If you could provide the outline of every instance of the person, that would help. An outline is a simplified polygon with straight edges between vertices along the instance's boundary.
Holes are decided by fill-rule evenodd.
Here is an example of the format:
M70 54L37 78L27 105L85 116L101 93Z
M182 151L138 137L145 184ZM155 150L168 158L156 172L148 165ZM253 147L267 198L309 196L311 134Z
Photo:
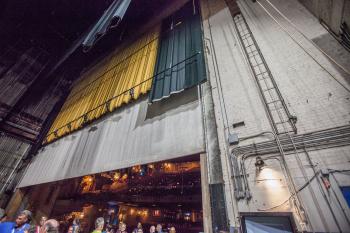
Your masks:
M106 229L105 233L114 233L114 230L111 225L108 224L106 227Z
M3 233L24 233L28 231L30 227L29 223L30 223L32 215L32 213L28 210L24 210L18 215L15 221L16 222L5 222L0 224L0 232Z
M33 232L37 233L41 233L41 231L40 231L42 227L43 227L45 222L47 221L47 217L45 216L43 216L40 218L39 225L35 226L35 231Z
M74 219L72 225L73 229L73 233L79 233L80 229L80 220L76 217L74 215Z
M162 225L161 224L157 224L156 228L156 232L159 233L163 233L162 229Z
M91 233L102 233L102 231L104 227L104 218L102 217L100 217L96 219L95 224L95 230Z
M176 231L175 227L170 227L169 233L176 233Z
M150 233L155 233L155 229L156 229L154 225L153 224L150 228L150 232L149 230Z
M69 226L68 229L67 233L73 233L73 226Z
M120 222L119 225L119 230L118 228L117 233L127 233L126 228L126 224L122 222Z
M138 233L140 229L143 233L142 225L141 222L138 222L137 226L133 231L133 233Z
M46 220L43 224L42 228L39 230L41 230L40 233L59 233L59 224L57 220L53 219L48 219L50 220Z

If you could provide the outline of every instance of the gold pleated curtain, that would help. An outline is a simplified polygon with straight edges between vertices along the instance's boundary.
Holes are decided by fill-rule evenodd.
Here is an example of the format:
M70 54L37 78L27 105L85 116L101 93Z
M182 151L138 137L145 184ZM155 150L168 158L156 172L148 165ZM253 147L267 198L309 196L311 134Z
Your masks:
M55 120L46 138L46 143L58 138L68 133L78 129L84 124L98 118L108 112L112 111L122 105L127 103L133 99L138 99L140 95L147 93L151 88L157 54L159 33L161 28L158 26L151 31L143 35L129 46L121 50L117 50L107 59L98 64L87 72L84 73L77 84L73 88L61 110Z

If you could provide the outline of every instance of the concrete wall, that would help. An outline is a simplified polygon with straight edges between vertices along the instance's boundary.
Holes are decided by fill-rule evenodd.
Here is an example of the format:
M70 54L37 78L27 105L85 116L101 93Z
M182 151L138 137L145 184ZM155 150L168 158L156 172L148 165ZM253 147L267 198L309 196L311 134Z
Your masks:
M315 15L315 17L327 24L327 25L335 34L339 35L339 32L341 23L345 21L350 26L350 2L347 0L299 0L311 13Z
M272 130L256 83L248 66L236 33L230 12L224 0L210 1L202 0L203 27L205 40L207 62L213 93L225 184L226 203L231 226L239 226L239 212L277 212L292 211L299 230L322 232L349 232L350 226L346 218L350 217L348 209L332 174L330 180L333 190L326 190L318 184L319 175L299 193L301 205L305 208L307 223L297 213L295 206L287 200L291 193L291 183L288 179L279 155L273 155L280 159L269 159L265 160L266 168L258 173L254 165L256 157L246 160L248 179L252 194L252 199L236 200L233 192L235 184L231 178L232 174L229 157L231 149L274 139L270 137L256 137L242 141L236 146L228 146L227 139L229 133L237 133L240 138ZM270 17L259 4L251 1L238 1L239 6L255 38L285 100L290 112L297 117L297 128L300 135L320 130L348 125L350 121L350 76L335 65L275 12L265 1L260 1L293 36L300 46L288 36ZM341 47L338 43L319 23L317 19L301 4L295 0L288 1L272 0L271 2L281 11L312 41L322 38L322 49L348 70L350 70L350 54ZM324 149L317 148L308 153L317 171L322 168L343 170L349 168L350 146ZM314 176L305 152L299 151L286 154L287 168L290 172L297 190ZM334 174L341 187L348 184L343 173ZM336 219L334 219L325 198L319 188L324 189ZM244 121L244 126L233 128L231 124ZM335 199L339 198L341 205Z

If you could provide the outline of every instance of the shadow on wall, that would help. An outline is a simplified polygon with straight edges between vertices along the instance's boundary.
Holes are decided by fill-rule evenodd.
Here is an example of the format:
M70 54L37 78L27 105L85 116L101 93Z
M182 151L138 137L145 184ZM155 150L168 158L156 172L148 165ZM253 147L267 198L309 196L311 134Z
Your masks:
M202 13L202 18L203 20L207 20L208 18L213 16L225 9L227 6L225 2L226 1L209 1L205 0L203 1L204 3L202 8L201 8L203 12ZM210 8L210 12L209 14L209 10Z
M312 39L312 41L316 44L327 54L347 70L349 71L350 69L350 53L341 45L328 33L327 33ZM348 84L350 85L350 75L346 74L342 69L329 59L328 59L334 68L336 70L343 76L347 83Z
M198 98L197 86L196 86L175 94L173 94L168 98L149 104L148 99L147 101L143 100L140 105L138 114L135 126L135 130L138 127L161 120L172 115L178 114L182 112L187 112L185 111L194 110L199 105Z
M194 87L189 89L188 89L177 94L174 94L168 98L149 104L147 108L146 119L151 119L164 114L165 113L173 109L176 109L181 106L194 102L198 100L197 86Z

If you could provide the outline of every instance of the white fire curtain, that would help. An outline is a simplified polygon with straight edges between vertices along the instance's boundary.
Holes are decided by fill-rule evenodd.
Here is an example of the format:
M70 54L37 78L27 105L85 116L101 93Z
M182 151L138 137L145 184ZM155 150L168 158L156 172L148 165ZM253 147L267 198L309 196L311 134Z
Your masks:
M147 102L147 98L129 105L111 114L98 122L58 140L42 148L29 166L25 174L18 187L23 187L70 178L128 167L135 165L159 161L200 153L204 151L203 135L200 104L197 100L184 104L172 109L159 114L153 114L151 117L147 112L150 107Z

